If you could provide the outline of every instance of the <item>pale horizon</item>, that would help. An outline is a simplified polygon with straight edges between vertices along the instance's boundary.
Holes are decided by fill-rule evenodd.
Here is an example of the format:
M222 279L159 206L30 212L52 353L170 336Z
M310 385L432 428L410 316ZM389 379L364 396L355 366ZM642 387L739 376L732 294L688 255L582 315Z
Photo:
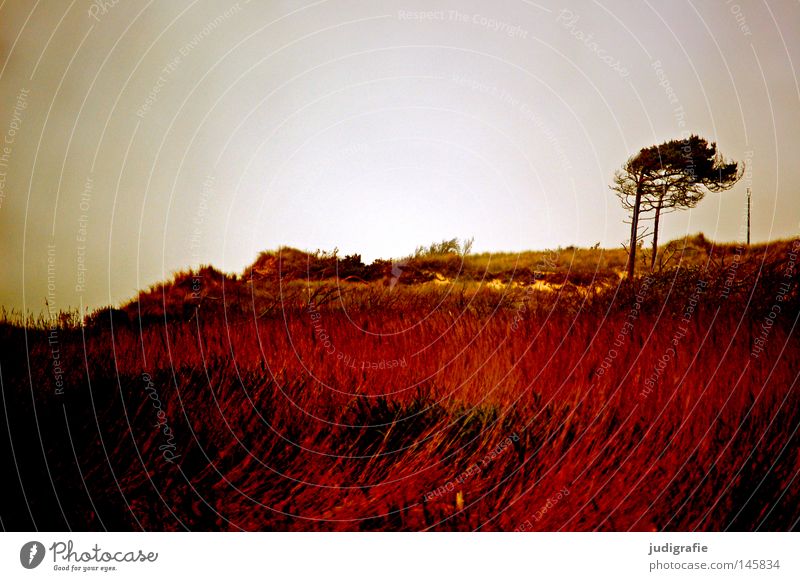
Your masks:
M800 61L800 10L786 3L653 4L519 2L490 7L482 3L334 2L229 2L149 4L83 2L56 8L9 0L0 7L0 129L6 150L0 150L0 222L4 231L0 306L37 313L51 294L58 309L118 304L176 272L208 263L225 272L241 272L261 251L286 246L361 255L364 261L410 255L417 246L448 238L474 238L473 252L517 252L571 246L617 248L629 237L624 212L609 187L615 170L640 148L694 132L716 143L723 156L746 163L747 175L729 192L707 195L697 208L664 216L660 237L664 242L700 232L716 242L742 242L746 188L753 193L752 242L793 238L800 230L800 179L794 165L800 151L800 95L794 62Z

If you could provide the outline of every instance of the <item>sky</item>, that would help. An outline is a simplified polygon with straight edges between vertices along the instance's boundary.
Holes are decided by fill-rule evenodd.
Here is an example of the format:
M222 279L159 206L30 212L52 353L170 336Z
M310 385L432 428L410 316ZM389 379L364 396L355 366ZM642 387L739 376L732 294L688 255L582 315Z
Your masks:
M409 1L83 0L38 2L6 0L0 4L0 307L35 314L45 309L90 309L121 302L179 270L208 263L228 272L239 272L263 250L287 246L362 254L364 261L408 255L419 245L453 237L473 238L476 253L596 245L618 249L628 236L626 214L609 188L614 171L642 147L694 133L716 142L724 156L746 163L746 175L730 192L709 195L697 208L663 217L661 241L701 232L718 241L742 241L746 188L753 189L752 240L758 242L790 237L800 233L800 92L796 70L800 63L800 3L787 0L540 2Z

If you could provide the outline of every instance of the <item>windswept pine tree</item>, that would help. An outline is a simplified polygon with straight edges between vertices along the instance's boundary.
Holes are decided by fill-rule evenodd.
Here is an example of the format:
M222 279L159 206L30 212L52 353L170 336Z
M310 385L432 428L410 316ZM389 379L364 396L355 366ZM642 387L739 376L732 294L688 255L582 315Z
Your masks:
M708 192L723 192L733 187L743 174L743 165L733 161L726 160L718 153L716 144L696 135L692 135L687 138L673 140L641 149L637 154L628 159L621 169L615 173L611 189L616 192L623 206L631 215L631 229L627 278L632 278L635 271L636 250L641 237L639 231L641 220L653 219L651 270L655 265L658 249L658 237L661 213L695 207Z

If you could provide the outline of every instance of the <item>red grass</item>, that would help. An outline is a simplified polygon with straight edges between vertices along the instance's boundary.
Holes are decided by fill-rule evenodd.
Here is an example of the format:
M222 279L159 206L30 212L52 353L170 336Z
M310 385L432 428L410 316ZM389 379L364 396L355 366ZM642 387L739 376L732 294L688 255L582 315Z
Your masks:
M51 347L41 331L27 330L29 349L21 347L22 329L4 328L3 391L16 457L30 510L20 494L2 504L4 526L89 529L466 530L786 530L798 527L798 427L800 420L796 280L757 357L754 353L786 263L787 244L763 277L725 300L719 286L727 270L694 269L664 272L647 288L614 288L600 295L566 288L560 293L503 294L470 287L461 294L434 289L342 285L329 303L302 306L297 294L277 312L261 317L200 310L189 320L115 326L113 342L107 325L58 332L66 383L64 395L54 394ZM699 280L710 281L690 315L686 314Z

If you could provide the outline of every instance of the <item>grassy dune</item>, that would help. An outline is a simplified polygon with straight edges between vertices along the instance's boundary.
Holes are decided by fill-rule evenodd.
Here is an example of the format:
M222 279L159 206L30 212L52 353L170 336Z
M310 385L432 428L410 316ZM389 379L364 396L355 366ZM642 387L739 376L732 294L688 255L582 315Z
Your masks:
M0 501L4 528L148 530L783 530L798 528L800 486L798 448L800 357L797 240L745 248L693 238L672 243L656 272L631 283L619 279L626 260L622 250L572 249L517 255L426 254L365 265L358 258L288 250L264 254L241 276L226 275L211 269L177 274L174 280L144 292L119 309L97 312L81 325L1 325L2 449L12 491Z

